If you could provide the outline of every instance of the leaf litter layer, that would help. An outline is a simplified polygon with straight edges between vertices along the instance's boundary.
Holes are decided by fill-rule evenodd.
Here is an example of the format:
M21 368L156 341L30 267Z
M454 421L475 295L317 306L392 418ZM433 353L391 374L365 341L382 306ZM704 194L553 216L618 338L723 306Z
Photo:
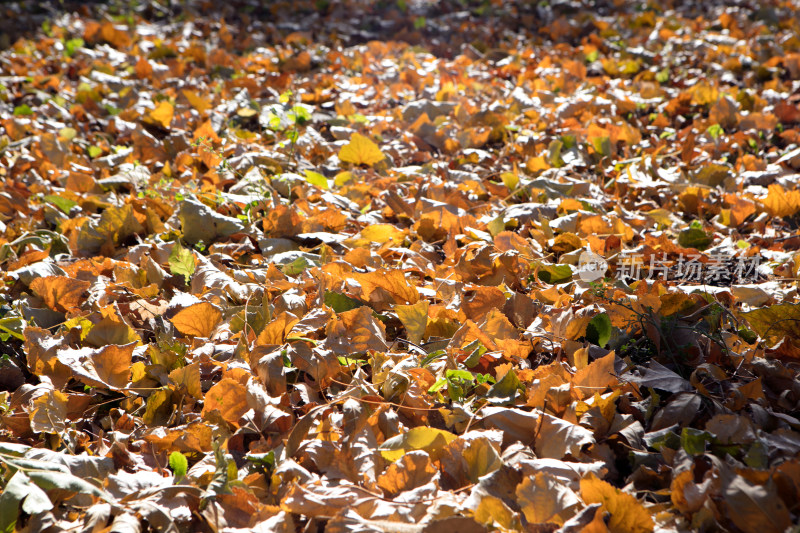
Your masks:
M324 2L138 4L119 9L94 8L48 19L37 34L0 51L0 259L3 275L0 529L31 531L435 531L783 531L799 519L800 475L798 245L800 153L800 20L796 3L770 2L753 6L679 3L477 2ZM13 2L2 8L10 18L30 7Z

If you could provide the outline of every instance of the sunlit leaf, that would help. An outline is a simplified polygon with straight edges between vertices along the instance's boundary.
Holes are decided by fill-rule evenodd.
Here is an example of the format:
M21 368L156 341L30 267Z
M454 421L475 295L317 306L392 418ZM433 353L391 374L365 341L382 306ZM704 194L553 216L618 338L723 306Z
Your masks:
M386 158L378 146L368 138L358 133L354 133L351 137L349 143L342 147L338 154L341 161L352 163L356 165L365 165L372 166Z

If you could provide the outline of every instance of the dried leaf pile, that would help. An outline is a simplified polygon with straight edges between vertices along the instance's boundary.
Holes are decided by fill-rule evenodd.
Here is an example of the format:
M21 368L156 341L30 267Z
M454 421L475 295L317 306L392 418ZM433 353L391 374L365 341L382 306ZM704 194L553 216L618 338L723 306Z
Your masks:
M789 1L686 5L680 2L329 1L235 2L140 2L117 10L101 6L49 19L36 34L0 51L0 336L3 354L0 392L0 531L594 531L631 532L705 530L780 533L800 519L800 305L797 292L800 266L800 7ZM20 16L25 2L0 6L3 17ZM689 262L715 277L688 276Z

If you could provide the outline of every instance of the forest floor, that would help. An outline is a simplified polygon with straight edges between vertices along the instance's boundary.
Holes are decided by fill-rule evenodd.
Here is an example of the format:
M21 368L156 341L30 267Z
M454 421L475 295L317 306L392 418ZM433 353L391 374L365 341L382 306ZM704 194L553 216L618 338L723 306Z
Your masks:
M0 5L0 19L20 23L0 41L0 339L0 531L182 532L715 531L781 533L800 521L800 6L792 2L633 2L421 0L147 1L88 4L12 2Z

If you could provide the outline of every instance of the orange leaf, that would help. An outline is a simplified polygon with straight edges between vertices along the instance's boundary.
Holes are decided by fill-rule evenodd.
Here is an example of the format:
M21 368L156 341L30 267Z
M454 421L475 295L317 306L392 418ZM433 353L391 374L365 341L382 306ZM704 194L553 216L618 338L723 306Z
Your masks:
M214 410L218 410L223 419L233 425L237 425L238 420L249 410L247 403L247 390L242 384L235 380L230 378L224 378L218 383L211 387L206 394L204 399L203 416Z
M176 329L181 333L185 335L199 337L209 337L213 332L215 328L222 318L222 314L213 304L206 302L200 302L184 309L178 312L171 320Z
M432 464L429 455L425 452L420 450L406 453L396 462L391 464L387 470L377 478L377 485L391 497L404 491L411 490L424 485L432 480L438 471Z
M785 191L779 184L773 184L768 186L768 194L766 198L760 200L771 216L780 217L791 216L800 210L800 191L796 190L790 191Z
M78 349L66 348L58 351L57 357L60 362L70 368L77 379L90 386L97 386L112 389L120 389L125 388L129 381L133 351L137 343L131 343L123 346L115 345L109 345L99 349L84 348Z
M385 157L378 146L368 138L358 133L354 133L351 137L349 143L341 148L339 155L339 160L357 165L364 164L370 166L374 165L384 159Z
M580 481L581 497L587 504L600 503L611 516L608 522L608 528L611 533L648 533L654 530L654 523L648 512L635 497L616 488L592 474L590 474Z
M367 273L355 273L350 276L361 284L362 298L366 301L384 302L386 294L391 297L392 303L401 304L407 303L412 304L416 303L419 299L419 294L416 288L410 285L404 274L398 270L386 270L382 269Z
M42 278L37 278L29 285L33 292L42 299L47 307L56 311L68 312L77 310L79 306L84 300L84 293L92 286L90 282L79 280L64 276L50 276Z

